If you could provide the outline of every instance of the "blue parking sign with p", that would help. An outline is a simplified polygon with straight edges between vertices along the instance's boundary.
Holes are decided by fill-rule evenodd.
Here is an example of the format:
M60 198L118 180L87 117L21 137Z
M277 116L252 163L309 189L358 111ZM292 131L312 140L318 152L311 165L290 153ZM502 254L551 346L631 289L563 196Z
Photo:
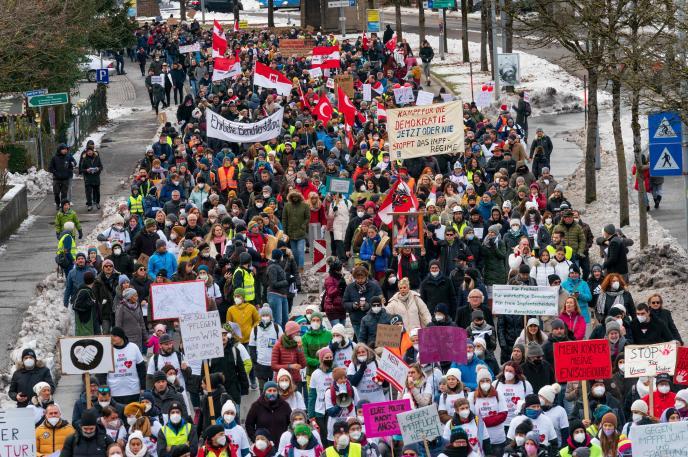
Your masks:
M109 73L108 69L99 69L97 70L96 71L96 82L102 84L109 84Z

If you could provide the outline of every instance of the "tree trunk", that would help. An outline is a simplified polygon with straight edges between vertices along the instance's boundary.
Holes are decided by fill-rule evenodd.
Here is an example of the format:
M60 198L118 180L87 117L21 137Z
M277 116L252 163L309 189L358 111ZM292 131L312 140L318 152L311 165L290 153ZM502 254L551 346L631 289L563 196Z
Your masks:
M462 61L467 64L470 60L468 41L468 9L467 0L461 0L461 12L462 34Z
M481 71L485 72L489 71L488 63L487 50L487 24L489 12L487 8L487 1L483 0L481 7L481 30L480 55Z
M631 94L631 126L633 134L633 147L636 170L636 181L638 185L637 195L638 197L639 219L639 241L641 249L645 248L648 244L647 209L645 200L646 195L643 172L644 165L642 160L641 141L641 128L639 122L639 111L640 93L638 89L634 88Z
M184 0L180 0L180 21L185 21L186 19L186 3Z
M591 67L587 69L589 82L588 91L588 98L589 112L587 124L587 128L585 158L585 203L588 204L596 200L596 176L595 163L596 141L596 133L598 118L597 91L598 87L598 68Z
M507 14L506 15L505 30L502 32L505 33L506 39L506 45L503 51L505 53L513 53L513 18L511 14L512 0L504 0L504 7Z
M620 107L621 109L621 84L620 77L617 75L612 77L613 114L612 125L615 144L618 173L619 199L619 209L620 213L619 220L619 227L628 226L630 222L629 211L629 203L628 180L626 163L624 146L622 133Z
M269 28L273 28L275 27L274 20L274 0L268 0L268 26Z
M320 0L320 28L323 33L325 32L326 28L326 22L327 4L327 0Z
M419 32L419 47L421 43L422 44L425 39L425 32L426 34L425 25L425 19L423 1L421 0L417 0L418 4L418 10L419 18L418 16Z
M402 22L401 7L400 0L396 0L395 3L395 19L396 25L397 43L400 43L402 40Z

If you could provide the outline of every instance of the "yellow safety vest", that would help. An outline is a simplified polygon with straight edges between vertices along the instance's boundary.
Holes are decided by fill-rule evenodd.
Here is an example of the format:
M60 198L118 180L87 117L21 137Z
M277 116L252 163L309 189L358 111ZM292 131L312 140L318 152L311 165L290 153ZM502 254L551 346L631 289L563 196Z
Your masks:
M71 234L67 233L66 234L62 236L58 242L57 253L58 255L63 253L65 252L64 243L66 237L71 236L73 236ZM77 253L77 247L74 239L72 239L71 247L70 252L72 258L75 258Z
M191 425L192 424L186 423L180 430L178 434L175 434L174 430L166 425L163 428L163 432L165 437L166 443L168 447L183 445L188 443L190 439Z
M350 443L349 448L348 457L361 457L361 445L357 443ZM326 449L326 457L341 457L341 454L336 450L334 446L331 446Z
M236 270L241 272L243 276L243 289L245 293L244 301L252 303L255 299L255 286L254 288L255 281L254 276L248 271L240 267Z
M564 246L565 254L565 259L567 260L571 260L573 253L573 249L569 246ZM558 249L551 245L548 245L546 248L552 258L555 256L557 250Z
M131 214L143 214L143 198L141 194L139 193L138 197L129 196L128 199Z
M451 225L454 229L457 234L462 238L463 236L464 231L467 226L467 222L466 221L462 221L460 227L457 223L457 222L452 220Z

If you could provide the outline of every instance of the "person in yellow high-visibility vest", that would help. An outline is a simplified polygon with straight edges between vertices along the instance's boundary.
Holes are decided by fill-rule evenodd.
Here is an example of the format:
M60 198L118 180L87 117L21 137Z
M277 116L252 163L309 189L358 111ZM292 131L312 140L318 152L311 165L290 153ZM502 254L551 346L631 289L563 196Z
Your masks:
M168 409L168 419L158 433L157 448L158 455L170 455L173 448L185 445L189 446L192 455L195 455L198 447L198 434L195 427L192 422L188 421L188 418L183 417L183 409L181 404L177 402L173 402Z
M344 421L338 421L333 426L333 445L325 449L326 457L361 457L361 444L351 442L348 432L348 424Z
M247 252L244 252L239 255L240 266L235 269L233 276L233 289L244 289L244 299L246 302L253 303L255 299L255 278L252 266L252 258L251 254Z

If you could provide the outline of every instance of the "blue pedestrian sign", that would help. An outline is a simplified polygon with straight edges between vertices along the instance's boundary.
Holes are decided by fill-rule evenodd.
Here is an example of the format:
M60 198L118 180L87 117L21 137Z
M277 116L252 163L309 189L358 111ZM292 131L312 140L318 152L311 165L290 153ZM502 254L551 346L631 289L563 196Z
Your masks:
M96 82L102 84L109 84L109 73L108 69L97 69L96 72Z
M650 176L681 176L683 168L682 157L682 123L678 113L672 112L661 112L648 115L648 127L650 162Z

